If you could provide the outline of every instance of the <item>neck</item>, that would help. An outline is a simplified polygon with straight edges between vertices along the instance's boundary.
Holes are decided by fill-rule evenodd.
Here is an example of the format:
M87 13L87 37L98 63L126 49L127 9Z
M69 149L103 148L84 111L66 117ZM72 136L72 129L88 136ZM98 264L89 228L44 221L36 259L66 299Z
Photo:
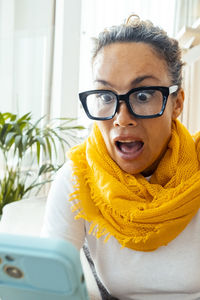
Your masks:
M147 177L152 175L157 168L157 167L159 164L161 160L165 154L167 149L167 146L169 141L167 141L167 143L163 150L159 156L153 163L152 165L147 168L143 171L140 173L145 177Z

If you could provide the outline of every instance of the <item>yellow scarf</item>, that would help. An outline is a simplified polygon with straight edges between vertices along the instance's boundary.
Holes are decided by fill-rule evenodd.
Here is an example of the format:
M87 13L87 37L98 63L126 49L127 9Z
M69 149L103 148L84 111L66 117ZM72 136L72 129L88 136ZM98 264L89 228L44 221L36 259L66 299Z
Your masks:
M136 175L131 175L123 171L119 167L111 158L108 153L98 126L94 123L92 133L84 143L73 148L68 153L69 158L73 161L73 176L74 192L70 196L70 200L74 202L73 210L77 212L76 218L83 218L91 223L90 231L98 238L105 235L105 242L110 236L114 236L123 247L127 247L139 251L151 251L156 249L161 246L166 245L180 234L197 212L200 206L200 133L193 138L189 133L185 127L178 121L174 121L172 127L172 135L166 152L149 182L140 174Z

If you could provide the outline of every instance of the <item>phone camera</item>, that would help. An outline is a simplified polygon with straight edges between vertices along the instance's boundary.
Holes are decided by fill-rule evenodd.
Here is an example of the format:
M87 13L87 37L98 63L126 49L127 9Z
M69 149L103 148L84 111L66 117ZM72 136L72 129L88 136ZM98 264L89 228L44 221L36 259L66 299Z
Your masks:
M13 278L19 279L23 277L24 275L22 271L18 268L14 266L5 266L4 268L4 272L9 276Z

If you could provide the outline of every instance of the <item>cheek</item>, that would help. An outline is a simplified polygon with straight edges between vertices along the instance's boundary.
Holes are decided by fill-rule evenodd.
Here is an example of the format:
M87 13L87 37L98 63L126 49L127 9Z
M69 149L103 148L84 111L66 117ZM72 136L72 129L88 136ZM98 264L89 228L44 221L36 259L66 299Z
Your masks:
M98 121L97 124L100 130L103 137L105 143L108 149L110 142L110 134L112 125L110 121L110 120L106 121Z
M148 142L149 146L151 149L155 154L159 154L159 152L162 152L169 140L171 135L171 127L172 122L171 118L166 117L166 115L156 119L152 120L148 125L146 128L146 134L148 138Z
M147 129L149 134L153 140L157 140L158 145L160 140L161 144L167 140L168 140L171 135L172 122L173 110L173 103L169 101L168 101L163 115L160 117L153 119L149 120L149 122L148 126L146 126Z

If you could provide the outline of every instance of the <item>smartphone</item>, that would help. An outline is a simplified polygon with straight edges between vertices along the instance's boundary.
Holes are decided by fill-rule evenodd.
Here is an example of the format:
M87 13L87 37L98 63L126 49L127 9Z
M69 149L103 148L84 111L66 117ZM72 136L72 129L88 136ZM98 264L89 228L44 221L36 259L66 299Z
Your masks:
M15 235L0 233L0 299L3 300L89 300L78 250L69 242L59 239L54 239L35 237Z

